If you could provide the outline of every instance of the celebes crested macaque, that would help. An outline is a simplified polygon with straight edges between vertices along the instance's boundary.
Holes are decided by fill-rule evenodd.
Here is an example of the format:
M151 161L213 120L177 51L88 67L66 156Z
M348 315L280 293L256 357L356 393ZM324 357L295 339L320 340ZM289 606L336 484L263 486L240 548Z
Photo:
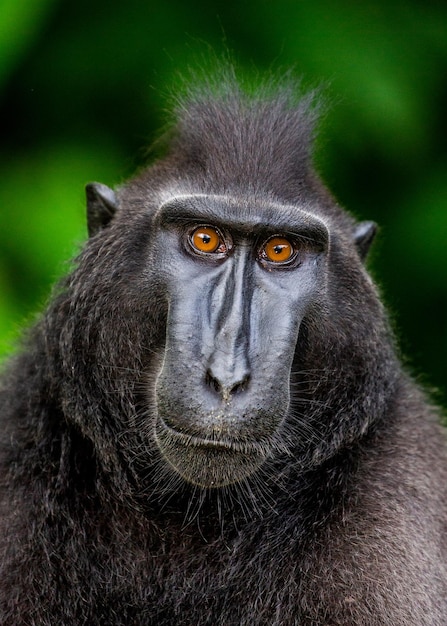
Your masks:
M115 191L96 183L87 186L88 239L73 269L3 375L1 395L0 623L4 626L380 626L441 626L447 623L447 451L437 412L399 364L387 318L364 262L376 229L373 222L357 222L338 206L312 167L312 143L317 111L312 95L297 98L290 82L249 95L231 78L215 87L191 89L176 106L177 118L163 157Z

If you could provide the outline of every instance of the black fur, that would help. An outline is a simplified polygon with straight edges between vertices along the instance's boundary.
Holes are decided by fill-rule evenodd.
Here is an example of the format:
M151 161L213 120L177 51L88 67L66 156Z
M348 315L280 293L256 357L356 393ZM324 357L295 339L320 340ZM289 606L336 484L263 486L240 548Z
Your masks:
M444 439L436 412L399 365L385 313L362 262L375 231L373 224L359 225L334 202L311 167L311 149L316 110L309 96L296 101L291 85L246 96L231 79L217 89L192 91L176 107L177 121L164 157L116 192L116 198L98 186L90 187L90 238L69 275L3 377L1 395L0 623L4 626L106 625L111 626L219 625L270 626L441 626L447 623L446 512L447 465ZM169 295L160 276L171 268L160 267L155 242L158 207L172 196L199 194L228 195L240 203L242 222L261 207L286 207L285 214L300 206L325 222L330 234L326 279L319 304L303 321L297 341L290 382L291 403L266 462L250 476L220 489L202 488L183 480L165 461L153 438L156 409L156 385L164 357Z

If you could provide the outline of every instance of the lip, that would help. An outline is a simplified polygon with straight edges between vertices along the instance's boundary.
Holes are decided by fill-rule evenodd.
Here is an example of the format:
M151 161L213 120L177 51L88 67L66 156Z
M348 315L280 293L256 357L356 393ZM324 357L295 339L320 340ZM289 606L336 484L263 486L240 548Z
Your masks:
M266 442L262 443L245 441L237 441L226 438L219 439L187 434L173 429L159 416L156 422L154 433L157 444L165 460L188 482L207 488L221 487L232 483L239 482L254 472L265 460L269 454L270 448Z
M162 430L164 435L169 438L174 442L186 447L215 449L224 451L246 453L260 452L253 443L237 441L228 437L222 438L218 438L216 433L213 438L199 436L181 432L168 425L163 418L158 416L158 424Z
M267 452L270 447L268 441L246 441L233 439L227 436L219 438L215 429L213 437L203 437L179 431L170 427L161 416L158 416L156 430L160 434L157 427L161 427L162 434L174 442L186 447L219 450L230 452L246 454L254 454L259 455Z

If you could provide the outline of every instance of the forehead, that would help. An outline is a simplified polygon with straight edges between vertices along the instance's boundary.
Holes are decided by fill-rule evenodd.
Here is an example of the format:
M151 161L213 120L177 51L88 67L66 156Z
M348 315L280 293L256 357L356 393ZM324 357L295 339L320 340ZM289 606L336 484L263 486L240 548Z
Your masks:
M229 195L187 194L171 196L160 206L157 212L157 217L161 223L190 222L204 222L224 226L247 234L265 231L289 232L299 234L309 230L316 231L327 235L328 229L323 220L310 212L308 207L304 207Z

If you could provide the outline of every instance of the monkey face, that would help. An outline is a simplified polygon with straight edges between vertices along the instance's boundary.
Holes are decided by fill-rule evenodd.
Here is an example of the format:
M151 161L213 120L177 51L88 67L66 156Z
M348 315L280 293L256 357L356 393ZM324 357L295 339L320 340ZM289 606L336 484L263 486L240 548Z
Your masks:
M301 323L316 302L325 282L325 260L329 233L321 220L295 208L252 205L245 200L218 196L188 196L171 199L161 207L157 216L158 225L153 258L163 282L168 305L164 355L155 390L157 414L154 425L154 437L164 459L186 480L204 487L218 487L238 481L255 471L278 447L278 432L290 409L290 375Z

